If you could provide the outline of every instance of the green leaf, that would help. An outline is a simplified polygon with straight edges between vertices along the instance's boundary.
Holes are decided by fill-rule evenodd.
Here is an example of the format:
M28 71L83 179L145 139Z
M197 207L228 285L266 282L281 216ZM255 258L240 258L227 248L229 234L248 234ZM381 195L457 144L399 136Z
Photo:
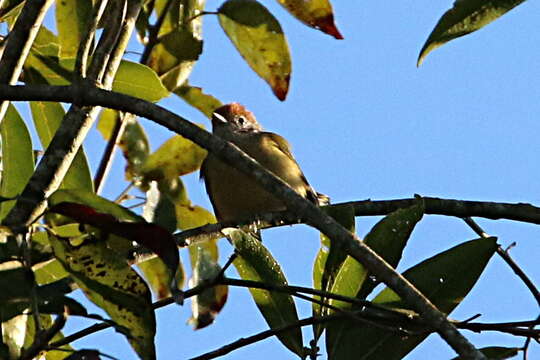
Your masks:
M492 360L497 360L508 359L518 355L518 352L524 350L521 348L515 348L501 347L493 346L491 347L486 347L478 349L489 359ZM463 357L456 357L451 360L459 360L464 359Z
M24 0L6 0L0 2L0 22L7 21L10 25L14 23L21 10L25 3Z
M422 217L424 209L423 202L418 200L418 204L408 208L395 211L385 217L373 227L364 240L366 244L392 266L396 267L400 259L404 248L416 224ZM362 299L373 290L378 283L377 281L365 281L369 274L365 267L352 258L348 256L336 276L331 292L353 297L357 296ZM341 346L343 334L350 331L350 323L345 321L335 321L327 324L327 347ZM330 304L343 309L352 310L356 307L349 303L338 301L331 301Z
M253 0L228 0L218 9L220 25L241 55L253 70L270 85L276 97L281 100L285 100L288 92L290 76L292 70L291 60L288 45L279 22L263 5Z
M318 253L314 264L313 275L314 288L321 290L335 292L345 295L355 296L356 292L349 294L349 287L346 282L351 281L355 283L363 280L359 278L357 272L359 264L353 259L349 257L341 248L334 246L331 240L323 234L321 234L321 248ZM352 206L344 205L338 205L324 208L324 211L351 232L355 232L355 225L354 210ZM313 303L312 307L314 316L321 316L323 313L328 314L328 309L322 308L320 304ZM324 328L323 324L313 326L314 334L316 338L320 337ZM313 296L317 300L323 300L328 303L328 299L322 299L317 296ZM338 284L334 283L338 280Z
M30 104L33 120L43 148L46 149L49 145L52 138L58 129L65 114L63 107L59 103L51 102L30 102ZM82 147L77 153L62 183L61 188L65 188L80 189L88 191L93 191L93 183L87 159Z
M0 125L0 133L2 145L2 176L0 186L0 196L5 197L14 197L20 194L26 185L34 170L34 160L32 144L29 132L24 122L13 105L9 104L5 117ZM16 201L4 201L0 203L0 219L4 218L14 205Z
M180 97L189 104L194 107L205 115L209 118L211 118L214 111L222 105L221 101L211 95L207 94L203 92L202 88L189 85L186 80L186 83L180 87L174 90L174 93Z
M175 0L168 9L158 35L159 42L153 48L147 62L148 66L155 70L162 80L166 88L172 91L184 83L190 74L196 61L202 52L202 16L199 16L204 9L205 4L205 0L198 1L194 0L181 1ZM158 0L155 5L156 13L156 17L161 17L163 12L167 10L164 6L169 2L164 0Z
M25 71L32 73L38 72L46 82L52 85L68 85L72 83L75 60L71 58L60 61L57 55L58 49L57 39L46 28L42 33L38 43L33 46L25 65ZM113 82L112 90L125 94L137 97L152 102L156 102L169 95L169 91L165 88L157 74L149 67L141 64L125 60L122 60ZM45 44L45 40L41 39L48 39L48 43Z
M170 94L161 81L156 72L147 66L138 63L122 60L115 77L113 84L112 90L125 94L140 98L152 102L156 102L166 97Z
M403 209L399 209L391 213L376 224L365 237L364 242L374 251L384 259L387 263L396 268L401 258L404 249L410 236L416 225L422 218L424 211L424 205L422 200L418 200L416 205ZM365 298L375 287L380 282L375 279L364 283L361 290L358 295L359 298Z
M337 39L343 39L343 37L337 28L334 22L334 18L332 6L329 0L278 0L279 3L296 18L308 26L315 28Z
M466 242L436 255L422 262L402 273L414 286L430 299L438 309L447 314L451 312L464 298L472 288L480 276L497 247L496 238L484 238ZM426 338L428 334L403 337L401 333L387 330L349 320L343 320L344 328L339 339L327 339L327 349L329 356L333 359L348 359L351 353L358 354L359 358L366 360L384 359L393 360L402 358ZM409 305L403 302L396 293L389 288L385 288L373 299L373 303L399 309L413 315ZM402 324L390 324L398 328Z
M145 161L150 151L150 147L147 135L144 129L136 119L135 117L130 115L124 116L125 126L123 134L118 145L122 150L123 155L127 162L125 173L128 181L134 180L140 176L140 168ZM103 136L105 140L109 140L113 130L119 120L119 116L117 111L109 109L104 109L101 114L97 124L97 128Z
M147 157L145 162L140 169L141 173L146 181L166 179L171 180L193 172L199 170L203 161L207 155L207 151L184 137L179 135L174 135L166 141L154 152Z
M88 20L92 12L92 0L73 0L69 1L59 1L56 5L56 26L58 30L58 37L60 45L60 59L71 58L75 58L77 53L78 48L81 42L82 35L86 28Z
M453 5L453 8L449 10L441 17L422 48L418 57L417 66L421 65L425 57L433 50L454 39L468 34L480 29L503 15L526 0L456 0Z
M251 235L240 230L232 229L225 234L230 238L236 251L239 256L233 263L242 279L258 281L264 283L278 285L288 285L287 281L278 263L260 241ZM250 288L251 294L255 302L268 324L270 328L276 328L294 323L298 321L298 317L295 305L292 296L288 294ZM302 334L300 328L297 328L277 335L279 340L290 350L300 356L303 356L303 349Z
M151 304L151 294L146 284L138 274L115 252L106 246L106 242L99 239L90 239L77 246L73 246L68 239L51 237L51 241L56 257L70 274L89 299L106 312L117 325L117 329L125 335L133 348L141 359L155 359L154 337L155 333L155 316Z

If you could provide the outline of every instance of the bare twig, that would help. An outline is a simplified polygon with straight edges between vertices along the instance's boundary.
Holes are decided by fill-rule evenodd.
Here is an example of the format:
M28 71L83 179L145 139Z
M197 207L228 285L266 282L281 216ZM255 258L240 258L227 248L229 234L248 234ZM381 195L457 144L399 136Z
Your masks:
M526 286L534 297L539 307L540 307L540 293L538 289L530 279L514 260L509 256L508 250L504 250L500 245L498 245L496 251L499 256L507 263L514 272L522 281ZM484 238L489 237L489 236L472 218L468 217L463 219L478 235Z
M465 359L485 359L484 355L473 346L424 295L419 292L414 286L361 241L357 236L348 231L314 205L302 197L280 179L265 169L235 146L201 129L194 124L171 112L157 105L126 95L91 88L89 89L78 89L78 99L89 105L101 105L132 113L149 119L181 135L213 153L225 162L250 176L284 202L290 211L294 212L308 223L329 237L339 246L373 273L416 310L427 323L461 356ZM67 88L57 87L48 87L48 91L57 95ZM67 98L71 101L72 94L62 94ZM26 195L36 195L34 192Z
M99 0L99 2L93 6L93 12L90 21L82 37L81 43L78 49L75 62L75 70L76 78L86 78L87 63L91 50L91 48L100 19L101 19L107 5L108 0Z
M140 63L145 64L147 63L150 55L154 47L158 44L159 40L159 33L166 17L170 8L175 0L168 0L158 18L156 22L153 26L149 26L148 42L146 43L145 48L142 55L141 54Z

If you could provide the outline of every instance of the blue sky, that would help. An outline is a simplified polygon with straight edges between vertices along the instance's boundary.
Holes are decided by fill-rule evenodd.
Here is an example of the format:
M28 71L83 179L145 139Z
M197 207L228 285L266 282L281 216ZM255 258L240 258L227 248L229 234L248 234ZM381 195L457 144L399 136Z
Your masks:
M263 1L282 24L292 52L293 68L290 92L285 102L278 101L264 82L251 71L224 35L213 15L204 18L204 51L189 81L225 102L238 101L252 110L265 128L283 135L293 144L293 152L313 186L336 202L368 199L393 199L410 197L416 194L453 199L540 203L538 145L540 102L540 56L538 26L539 2L527 2L480 31L447 44L431 53L420 68L416 68L416 56L440 16L452 5L452 1L442 2L419 1L414 3L334 1L336 21L346 40L339 41L298 23L274 1ZM194 333L186 322L190 315L189 302L184 307L172 306L157 311L158 331L156 341L159 359L182 359L197 355L267 328L246 289L231 289L228 302L214 325ZM464 319L478 313L484 314L478 321L489 322L528 320L537 316L538 307L524 286L501 260L495 256L471 294L452 314L453 318ZM281 264L291 284L310 286L312 265L319 243L318 233L304 225L264 231L264 242ZM477 237L460 219L426 215L414 232L399 269L404 270L422 260L459 243ZM538 226L507 221L478 220L488 233L497 236L504 247L515 241L511 254L536 284L540 277L538 241L540 230ZM74 346L95 348L121 359L131 359L134 355L124 339L108 330L76 342ZM270 339L231 353L226 359L285 359L293 357L276 339ZM453 358L453 352L438 336L432 335L406 359ZM477 334L464 332L476 346L521 346L523 341L494 333ZM171 97L161 102L164 106L191 120L209 125L206 118L177 98ZM117 155L114 171L107 182L105 195L114 196L123 188L123 159ZM198 175L187 176L188 189L193 202L211 208ZM95 131L85 144L94 170L105 143ZM172 134L144 120L154 150ZM356 231L363 237L377 218L359 218ZM221 255L224 262L233 249L222 239ZM298 303L301 318L310 316L310 304ZM529 357L540 358L540 346L532 344ZM85 322L77 322L66 329L66 335L84 326ZM206 8L211 11L222 2L212 2ZM310 341L311 329L305 329L305 342Z

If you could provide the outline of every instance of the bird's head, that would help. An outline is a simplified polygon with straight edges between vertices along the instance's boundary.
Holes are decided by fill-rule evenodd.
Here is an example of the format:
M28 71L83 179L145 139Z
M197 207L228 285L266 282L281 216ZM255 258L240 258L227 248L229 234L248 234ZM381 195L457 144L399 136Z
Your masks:
M229 103L231 104L224 105L215 110L212 115L212 123L214 132L219 133L228 131L231 132L257 132L262 130L262 128L252 113L239 103Z

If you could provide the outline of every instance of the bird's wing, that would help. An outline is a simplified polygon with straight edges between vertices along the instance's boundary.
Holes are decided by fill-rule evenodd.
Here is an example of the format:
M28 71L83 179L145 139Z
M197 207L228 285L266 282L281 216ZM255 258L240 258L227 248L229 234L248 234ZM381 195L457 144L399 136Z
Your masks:
M317 205L326 205L328 202L328 197L325 195L316 192L310 185L291 152L291 148L287 140L281 136L277 134L269 132L261 133L267 136L273 141L278 149L285 154L295 163L298 168L300 172L302 181L306 184L306 199L312 202Z

